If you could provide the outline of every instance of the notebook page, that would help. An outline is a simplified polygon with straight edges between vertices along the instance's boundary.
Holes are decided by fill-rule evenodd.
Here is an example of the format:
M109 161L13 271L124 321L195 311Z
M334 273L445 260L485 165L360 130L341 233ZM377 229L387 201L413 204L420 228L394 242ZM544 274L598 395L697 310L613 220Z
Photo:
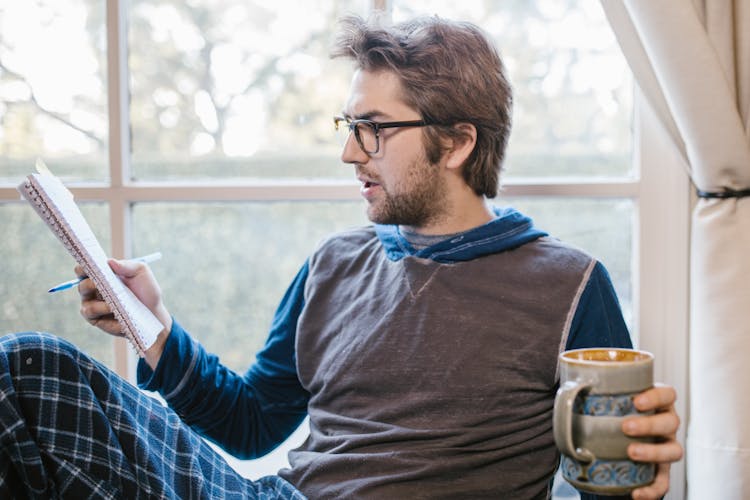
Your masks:
M163 326L147 307L143 305L133 293L109 267L106 254L75 202L72 194L55 176L49 175L32 174L33 179L47 195L48 208L57 216L70 244L76 248L70 252L79 254L84 262L79 262L94 281L104 281L110 290L106 292L100 289L101 293L111 292L115 307L120 306L123 318L118 318L125 329L132 325L135 330L132 334L138 337L131 339L139 353L152 345ZM63 239L63 235L57 234Z

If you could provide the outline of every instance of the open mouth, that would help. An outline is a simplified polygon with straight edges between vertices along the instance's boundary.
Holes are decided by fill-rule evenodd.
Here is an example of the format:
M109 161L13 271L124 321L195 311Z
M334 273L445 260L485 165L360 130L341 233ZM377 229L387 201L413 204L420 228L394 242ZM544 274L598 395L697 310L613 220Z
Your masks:
M364 179L360 179L361 185L360 192L365 199L371 202L377 195L382 188L379 183L369 180Z

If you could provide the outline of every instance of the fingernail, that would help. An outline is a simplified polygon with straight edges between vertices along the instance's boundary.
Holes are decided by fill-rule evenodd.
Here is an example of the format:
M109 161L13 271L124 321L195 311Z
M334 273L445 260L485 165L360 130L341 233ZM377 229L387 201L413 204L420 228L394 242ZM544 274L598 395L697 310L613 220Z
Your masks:
M627 420L629 421L624 422L623 427L624 432L628 434L632 434L633 433L637 430L637 426L636 422L632 420Z

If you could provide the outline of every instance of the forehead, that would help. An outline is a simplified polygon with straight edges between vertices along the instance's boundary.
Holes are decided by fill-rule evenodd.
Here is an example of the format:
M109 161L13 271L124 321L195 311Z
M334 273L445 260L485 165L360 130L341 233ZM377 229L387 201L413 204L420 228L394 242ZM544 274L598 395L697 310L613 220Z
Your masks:
M355 118L371 118L397 120L415 119L419 118L419 113L414 109L404 103L401 83L395 73L390 71L380 71L374 72L360 69L356 71L352 79L348 99L344 112L349 116Z

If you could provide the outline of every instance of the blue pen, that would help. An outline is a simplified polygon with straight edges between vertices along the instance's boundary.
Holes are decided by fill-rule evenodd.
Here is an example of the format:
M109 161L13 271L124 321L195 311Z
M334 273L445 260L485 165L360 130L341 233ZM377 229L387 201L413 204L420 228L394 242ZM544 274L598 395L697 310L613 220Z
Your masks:
M87 278L87 276L82 276L75 279L61 283L49 289L47 293L51 293L66 290L74 287ZM139 262L148 263L153 262L159 260L162 256L161 252L157 252L150 254L130 260L134 260Z

